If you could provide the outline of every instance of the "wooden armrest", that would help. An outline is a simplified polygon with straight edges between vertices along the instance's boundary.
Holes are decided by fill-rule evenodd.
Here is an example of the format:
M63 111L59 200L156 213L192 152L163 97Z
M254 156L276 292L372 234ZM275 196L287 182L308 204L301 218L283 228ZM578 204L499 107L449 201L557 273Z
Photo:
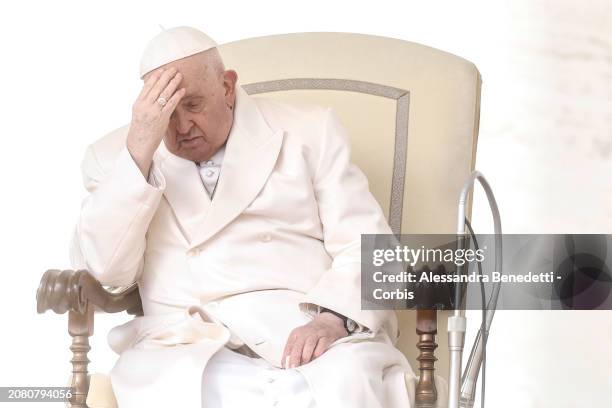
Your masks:
M71 361L73 367L72 374L72 386L74 390L70 399L70 407L87 408L86 400L89 387L88 366L89 361L87 355L90 349L89 338L93 333L94 321L94 311L96 307L104 312L111 313L126 311L130 314L142 315L142 304L136 283L124 288L104 288L87 270L47 270L43 275L36 294L37 308L37 313L43 313L48 310L52 310L56 313L61 314L69 312L68 325L68 331L73 340L70 349L73 353Z
M137 315L142 315L141 301L136 283L124 288L104 288L87 270L47 270L43 275L36 296L38 313L43 313L47 310L52 310L60 315L69 310L78 313L84 313L88 304L93 304L104 312L111 313L126 311L130 314Z

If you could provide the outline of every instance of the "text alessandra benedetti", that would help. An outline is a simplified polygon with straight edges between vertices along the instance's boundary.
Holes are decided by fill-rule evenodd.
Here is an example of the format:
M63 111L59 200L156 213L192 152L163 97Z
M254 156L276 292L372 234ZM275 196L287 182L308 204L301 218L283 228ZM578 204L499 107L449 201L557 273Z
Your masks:
M490 276L486 274L480 275L475 271L470 273L461 275L451 274L436 274L432 272L424 271L419 273L411 272L403 272L396 274L388 274L378 271L373 274L372 279L377 283L456 283L460 282L473 283L477 283L481 282L486 283L490 282L515 283L550 283L554 281L554 272L548 272L534 273L530 271L523 274L504 274L493 271Z

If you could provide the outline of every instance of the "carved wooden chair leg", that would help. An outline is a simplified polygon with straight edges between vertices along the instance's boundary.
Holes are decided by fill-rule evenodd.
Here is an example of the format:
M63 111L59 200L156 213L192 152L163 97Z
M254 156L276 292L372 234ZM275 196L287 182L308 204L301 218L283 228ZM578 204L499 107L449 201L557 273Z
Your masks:
M86 270L66 270L50 269L44 273L36 293L37 309L38 313L43 313L49 309L59 314L69 313L68 324L68 331L73 340L70 349L72 353L72 380L73 394L69 401L71 407L86 408L86 400L89 387L88 366L89 361L87 355L90 349L89 337L93 335L94 321L94 309L110 313L126 311L131 314L142 316L142 303L140 298L137 284L135 283L127 287L106 289Z
M417 310L417 334L419 338L417 345L419 352L417 359L419 362L419 378L416 389L415 404L417 408L434 408L437 400L437 391L435 386L434 377L435 371L434 364L437 359L435 356L435 350L438 346L435 342L435 337L437 333L437 310Z
M70 403L71 408L87 408L86 401L89 387L88 368L89 359L87 355L90 349L89 341L89 337L93 335L93 323L94 307L92 304L88 304L84 313L78 313L73 311L69 311L69 333L72 338L72 342L70 349L73 353L71 361L72 365L72 380L73 394Z

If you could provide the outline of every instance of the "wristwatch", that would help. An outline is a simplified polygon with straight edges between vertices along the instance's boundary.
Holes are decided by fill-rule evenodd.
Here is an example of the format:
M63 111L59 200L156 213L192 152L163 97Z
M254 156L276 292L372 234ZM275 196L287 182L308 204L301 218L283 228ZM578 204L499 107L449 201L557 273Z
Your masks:
M320 313L327 312L333 314L341 319L342 319L344 327L349 335L354 333L358 328L358 325L354 320L350 319L343 315L332 310L325 308L321 308L321 309Z

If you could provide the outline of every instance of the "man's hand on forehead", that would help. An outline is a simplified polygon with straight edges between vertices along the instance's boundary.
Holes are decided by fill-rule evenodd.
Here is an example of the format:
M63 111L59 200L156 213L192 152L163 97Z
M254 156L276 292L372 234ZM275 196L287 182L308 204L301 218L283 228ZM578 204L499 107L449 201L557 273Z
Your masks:
M170 117L181 99L185 94L185 88L178 88L183 76L175 67L165 69L160 67L145 76L142 89L132 107L132 119L127 139L127 147L142 173L147 178L154 153L157 149L163 138L168 127Z

